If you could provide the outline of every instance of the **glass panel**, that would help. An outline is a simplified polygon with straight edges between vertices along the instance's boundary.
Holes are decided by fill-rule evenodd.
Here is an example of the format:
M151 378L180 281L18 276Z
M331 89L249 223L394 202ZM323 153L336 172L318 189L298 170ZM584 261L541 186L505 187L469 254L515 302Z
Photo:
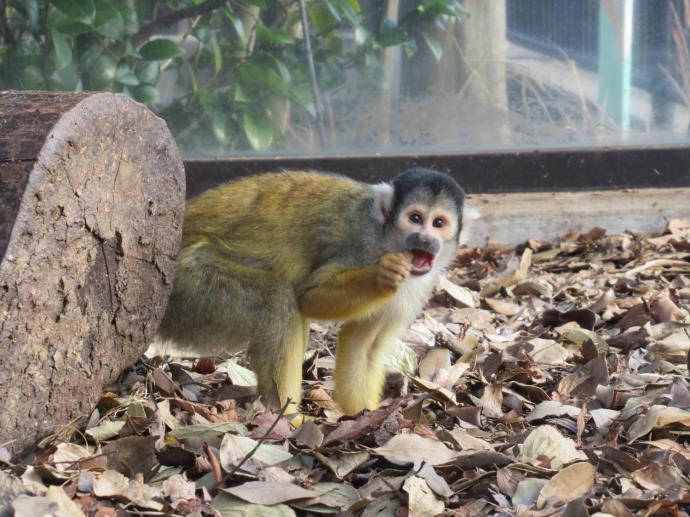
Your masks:
M122 92L145 103L167 120L186 156L445 153L559 147L679 144L688 143L690 76L690 0L238 0L231 2L220 0L7 0L0 2L0 89L108 90Z

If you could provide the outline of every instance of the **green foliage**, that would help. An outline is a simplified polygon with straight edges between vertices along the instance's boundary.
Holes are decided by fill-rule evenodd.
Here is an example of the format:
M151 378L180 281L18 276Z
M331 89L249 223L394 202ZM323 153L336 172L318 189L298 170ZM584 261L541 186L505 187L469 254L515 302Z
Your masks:
M124 93L148 105L164 116L183 148L222 154L234 150L280 148L290 127L313 127L318 108L313 97L298 0L231 0L224 3L214 0L0 0L0 89L105 90ZM434 25L442 28L465 15L458 0L423 0L396 23L386 19L375 29L365 27L360 0L306 0L314 62L319 89L326 95L340 91L353 79L373 89L381 86L380 58L383 47L402 45L408 58L416 52L419 45L426 45L438 60L443 50L428 29Z

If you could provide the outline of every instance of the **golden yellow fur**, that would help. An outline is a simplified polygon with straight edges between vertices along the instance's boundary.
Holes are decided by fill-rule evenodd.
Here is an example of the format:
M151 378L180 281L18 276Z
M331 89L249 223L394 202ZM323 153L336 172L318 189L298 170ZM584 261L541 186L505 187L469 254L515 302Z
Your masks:
M258 377L260 393L269 398L275 394L283 404L288 397L296 403L300 400L302 360L307 346L310 319L344 320L337 344L336 373L336 400L346 414L378 406L384 379L385 354L425 302L437 274L453 254L446 251L435 270L427 276L410 278L410 258L402 252L402 234L385 223L386 210L390 210L392 188L387 185L374 187L339 176L297 171L259 175L227 183L205 193L190 202L186 212L182 246L178 261L178 270L168 308L159 332L162 339L172 341L175 347L205 354L249 348L250 359ZM456 238L458 228L451 232Z

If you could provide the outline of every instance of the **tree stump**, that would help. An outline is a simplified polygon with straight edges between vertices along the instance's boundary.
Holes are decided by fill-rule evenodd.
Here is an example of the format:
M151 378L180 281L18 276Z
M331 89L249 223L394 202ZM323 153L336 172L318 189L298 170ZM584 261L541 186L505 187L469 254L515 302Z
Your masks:
M0 257L0 341L0 444L8 443L15 454L66 424L90 414L103 388L144 353L162 318L172 284L182 226L185 192L184 167L167 125L143 106L120 94L102 93L1 92L0 97Z

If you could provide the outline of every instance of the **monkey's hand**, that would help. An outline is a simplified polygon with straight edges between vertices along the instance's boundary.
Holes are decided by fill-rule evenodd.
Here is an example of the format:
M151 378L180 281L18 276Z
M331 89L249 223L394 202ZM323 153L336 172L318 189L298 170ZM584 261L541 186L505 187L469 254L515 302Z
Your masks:
M391 294L398 290L400 284L411 274L411 262L408 253L389 253L382 256L379 260L377 267L377 272L376 281L379 288L383 293Z
M305 283L299 286L296 291L300 312L307 318L327 320L349 320L359 318L371 313L386 303L395 292L404 279L411 274L411 261L404 253L387 254L380 258L377 264L361 268L352 268L340 266L326 266L312 274Z

